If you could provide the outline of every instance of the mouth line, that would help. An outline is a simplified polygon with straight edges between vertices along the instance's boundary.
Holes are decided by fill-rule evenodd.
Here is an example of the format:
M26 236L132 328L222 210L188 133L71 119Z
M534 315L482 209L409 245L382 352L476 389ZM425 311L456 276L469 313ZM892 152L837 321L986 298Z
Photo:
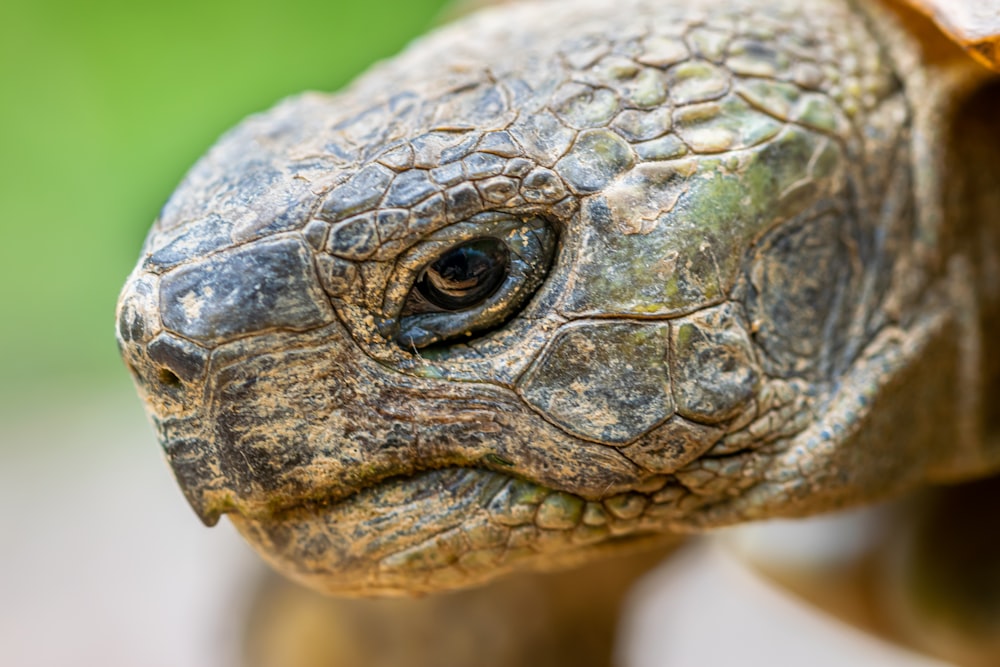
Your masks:
M377 495L381 492L405 485L416 486L423 480L429 481L423 495L447 490L448 477L470 474L495 478L498 486L515 481L532 486L547 493L553 493L558 491L516 475L473 464L465 465L450 464L439 466L413 469L409 471L383 476L372 476L355 486L338 488L324 487L314 494L298 498L277 498L265 502L265 508L257 511L241 511L233 506L226 513L235 513L250 520L277 522L295 520L349 506L364 498ZM445 478L444 489L440 483L441 478ZM419 493L414 497L422 497Z
M227 493L223 502L205 512L216 520L223 514L236 515L250 521L264 523L279 523L313 517L360 503L370 504L381 496L387 497L378 505L386 510L394 503L412 502L436 493L449 493L469 475L488 480L492 495L482 498L481 506L502 513L504 508L498 505L508 501L515 503L508 508L520 521L528 512L522 505L534 505L535 515L544 504L540 519L543 525L563 525L582 511L588 506L602 506L611 521L628 522L639 517L647 507L664 503L677 507L685 497L697 497L710 502L714 499L692 489L683 477L671 474L657 475L626 490L610 495L592 497L573 490L562 489L537 482L506 468L509 464L504 460L492 461L487 458L484 462L493 463L496 467L482 465L483 459L465 464L451 462L379 476L374 474L353 485L324 485L307 495L276 494L252 504L240 502ZM409 489L405 498L392 499L393 491L402 487ZM736 459L748 452L740 452L725 458Z
M544 530L610 528L612 537L624 537L640 523L647 527L664 519L676 518L684 500L699 496L673 476L661 476L651 485L639 485L623 493L592 499L574 492L547 486L510 472L474 465L443 465L365 480L364 484L338 493L328 487L309 497L272 499L259 511L243 511L233 506L226 512L256 523L273 525L313 520L326 515L347 513L356 510L361 513L405 514L408 507L423 503L436 496L461 496L472 479L482 485L476 502L464 508L468 511L485 511L497 523L509 527L532 525ZM462 522L461 514L456 512L455 523ZM667 505L675 510L665 512Z
M734 463L760 453L745 449L722 457L699 457L685 469L648 477L611 493L595 494L544 484L519 474L510 462L489 456L466 462L444 461L379 475L379 471L369 469L366 475L346 479L342 476L320 484L313 483L322 477L322 471L316 471L312 480L302 476L293 481L292 489L241 498L229 487L210 489L200 497L186 493L193 509L207 526L213 526L224 513L254 523L276 525L334 513L344 515L359 505L371 514L376 506L381 513L423 500L434 494L454 494L456 487L473 478L486 481L477 508L498 516L498 521L509 526L523 525L528 518L544 529L551 526L564 529L581 522L592 526L613 525L631 524L640 519L647 525L653 524L653 514L662 526L684 524L684 515L730 499L739 486L723 472ZM727 495L713 486L723 481L732 488Z

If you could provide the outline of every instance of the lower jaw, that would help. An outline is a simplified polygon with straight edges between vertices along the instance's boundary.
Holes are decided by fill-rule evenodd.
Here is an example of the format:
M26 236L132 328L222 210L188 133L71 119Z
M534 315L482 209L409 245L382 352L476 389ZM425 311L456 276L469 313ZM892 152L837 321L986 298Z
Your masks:
M588 560L605 551L617 552L662 542L666 516L651 499L635 494L616 514L601 505L498 473L479 469L449 468L386 481L336 504L303 506L270 519L252 519L236 514L229 515L239 531L271 566L292 579L325 593L344 596L388 596L425 593L477 585L513 569L553 569Z

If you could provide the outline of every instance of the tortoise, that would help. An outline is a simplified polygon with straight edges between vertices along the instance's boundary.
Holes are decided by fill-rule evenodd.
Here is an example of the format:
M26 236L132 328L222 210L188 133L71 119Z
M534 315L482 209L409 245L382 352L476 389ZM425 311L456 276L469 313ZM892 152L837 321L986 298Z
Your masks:
M1000 352L988 343L1000 333L1000 142L998 78L955 46L955 41L996 67L996 24L974 35L952 14L960 5L918 2L956 37L949 41L919 14L898 4L842 0L558 1L489 7L437 30L334 95L305 93L249 118L224 136L190 171L160 213L119 299L118 343L186 499L208 526L225 513L264 559L286 575L321 591L345 596L425 593L481 584L513 569L558 567L721 526L768 518L805 516L883 499L919 486L985 476L1000 468L1000 415L990 407L1000 388Z

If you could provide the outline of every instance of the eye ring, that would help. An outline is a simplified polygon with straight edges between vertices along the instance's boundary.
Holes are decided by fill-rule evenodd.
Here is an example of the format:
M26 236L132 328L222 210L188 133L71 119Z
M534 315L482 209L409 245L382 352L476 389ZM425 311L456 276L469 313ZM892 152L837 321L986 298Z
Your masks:
M555 253L557 236L551 223L538 217L525 220L506 214L495 213L476 217L449 230L442 230L448 236L428 239L424 247L415 249L412 277L395 317L395 340L404 349L413 350L457 339L467 340L472 336L500 326L516 314L543 282Z

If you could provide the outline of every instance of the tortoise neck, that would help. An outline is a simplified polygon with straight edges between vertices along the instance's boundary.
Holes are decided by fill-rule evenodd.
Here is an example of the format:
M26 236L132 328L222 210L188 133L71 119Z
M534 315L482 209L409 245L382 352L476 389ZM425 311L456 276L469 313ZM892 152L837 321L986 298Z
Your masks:
M922 296L941 287L955 328L942 343L957 346L954 373L940 380L951 385L941 399L953 401L957 423L951 460L941 468L945 480L980 475L1000 468L1000 312L1000 126L996 122L996 109L1000 107L1000 78L968 59L944 64L926 63L901 71L913 119L911 150L915 219L913 252L901 283L903 291L918 303Z
M972 272L970 277L980 338L980 372L982 427L986 439L1000 447L1000 344L1000 265L1000 126L997 122L997 111L1000 107L1000 77L981 84L969 94L962 96L950 117L947 134L943 138L949 154L942 172L944 217L947 231L944 247L949 254L963 256ZM967 378L971 383L978 378Z

